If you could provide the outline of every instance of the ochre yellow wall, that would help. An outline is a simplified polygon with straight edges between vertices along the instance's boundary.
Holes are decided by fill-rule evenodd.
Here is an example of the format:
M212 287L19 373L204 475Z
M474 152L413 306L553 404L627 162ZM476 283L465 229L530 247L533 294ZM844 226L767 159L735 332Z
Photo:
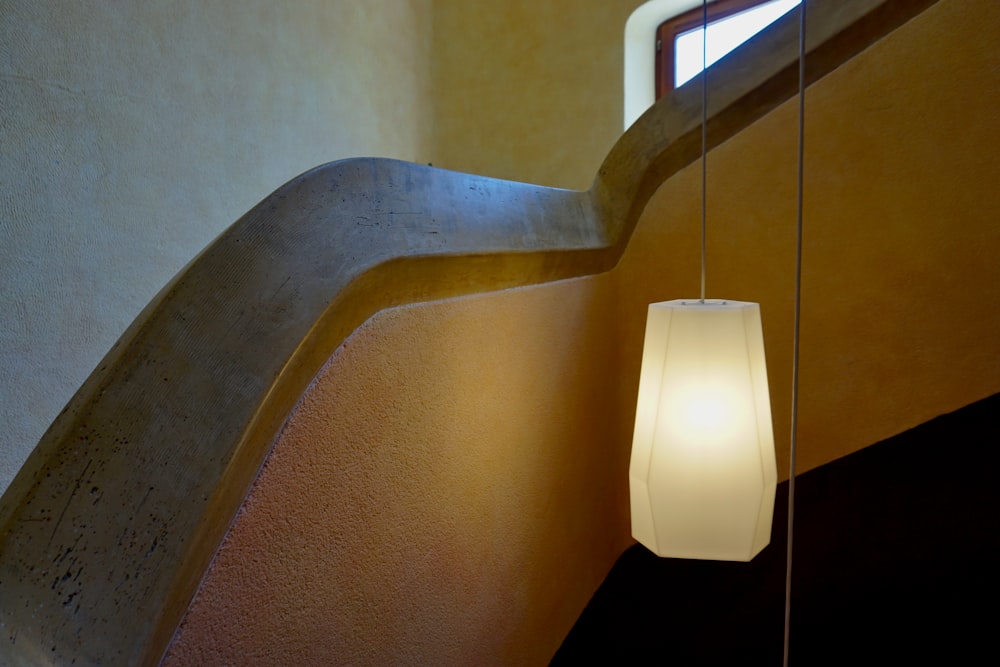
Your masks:
M270 457L178 634L167 664L340 664L544 664L616 557L629 542L626 500L627 463L645 307L649 301L697 295L700 174L696 164L667 181L652 199L618 268L601 276L381 312L358 330L332 358L303 399ZM1000 390L1000 301L996 257L1000 255L1000 164L994 158L1000 139L1000 69L993 45L1000 32L1000 12L991 2L944 1L813 86L807 96L806 212L800 458L803 471ZM762 302L780 467L786 466L794 232L796 105L793 100L713 151L709 158L709 295Z
M1000 390L1000 175L1000 56L992 46L1000 33L1000 6L993 3L943 0L810 88L807 93L799 470L807 470ZM790 421L791 341L794 280L795 174L798 99L787 103L710 153L708 160L708 297L761 301L780 470L786 471ZM693 165L664 184L648 205L618 270L623 356L622 411L633 402L646 303L699 294L700 165Z
M547 0L540 2L533 0L434 0L434 73L435 165L454 170L543 185L583 190L589 187L600 164L623 130L623 32L628 15L644 0Z

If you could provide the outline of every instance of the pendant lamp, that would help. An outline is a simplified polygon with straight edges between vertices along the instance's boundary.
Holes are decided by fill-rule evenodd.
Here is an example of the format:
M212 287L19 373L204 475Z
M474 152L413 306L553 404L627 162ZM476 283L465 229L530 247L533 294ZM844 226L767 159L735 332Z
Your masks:
M706 40L702 39L702 203L701 298L653 303L648 309L630 466L630 500L633 537L659 556L748 562L769 543L777 478L774 443L759 304L744 301L705 300L707 107ZM703 2L703 29L707 28L707 2Z
M630 494L633 537L659 556L721 560L748 561L769 543L776 484L776 464L759 304L749 302L694 299L653 303L648 310L630 467Z

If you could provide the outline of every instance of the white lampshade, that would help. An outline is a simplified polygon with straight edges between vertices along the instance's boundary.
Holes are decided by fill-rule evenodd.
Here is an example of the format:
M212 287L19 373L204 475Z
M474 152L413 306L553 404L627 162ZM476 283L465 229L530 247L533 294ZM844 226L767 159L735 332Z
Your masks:
M760 312L758 303L712 300L674 300L649 305L630 467L632 533L635 539L660 556L720 560L749 561L769 542L776 483L776 464Z

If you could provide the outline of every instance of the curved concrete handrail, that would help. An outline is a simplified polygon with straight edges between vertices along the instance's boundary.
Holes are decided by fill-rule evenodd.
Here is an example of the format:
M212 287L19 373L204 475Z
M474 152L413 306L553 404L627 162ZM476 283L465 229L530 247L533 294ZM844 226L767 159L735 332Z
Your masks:
M332 163L303 174L273 193L223 234L162 291L129 328L51 426L0 502L0 661L4 664L156 664L161 658L204 573L287 416L318 369L346 337L370 315L388 306L598 273L616 264L649 197L664 180L700 155L700 91L681 89L643 116L612 149L589 192L574 192L501 181L388 160L362 159ZM710 145L716 145L797 92L797 15L792 15L713 70L708 133ZM809 80L817 79L936 0L812 0L809 16Z

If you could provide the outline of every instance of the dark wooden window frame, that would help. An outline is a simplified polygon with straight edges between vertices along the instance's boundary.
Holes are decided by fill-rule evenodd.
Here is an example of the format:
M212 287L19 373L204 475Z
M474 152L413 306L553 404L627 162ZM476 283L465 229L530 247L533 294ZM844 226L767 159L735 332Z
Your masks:
M691 10L667 20L658 26L656 37L656 55L655 62L656 96L657 100L674 89L675 48L674 43L677 36L692 29L702 26L704 18L703 6L699 6ZM707 21L709 25L717 21L771 1L772 0L717 0L707 4Z

